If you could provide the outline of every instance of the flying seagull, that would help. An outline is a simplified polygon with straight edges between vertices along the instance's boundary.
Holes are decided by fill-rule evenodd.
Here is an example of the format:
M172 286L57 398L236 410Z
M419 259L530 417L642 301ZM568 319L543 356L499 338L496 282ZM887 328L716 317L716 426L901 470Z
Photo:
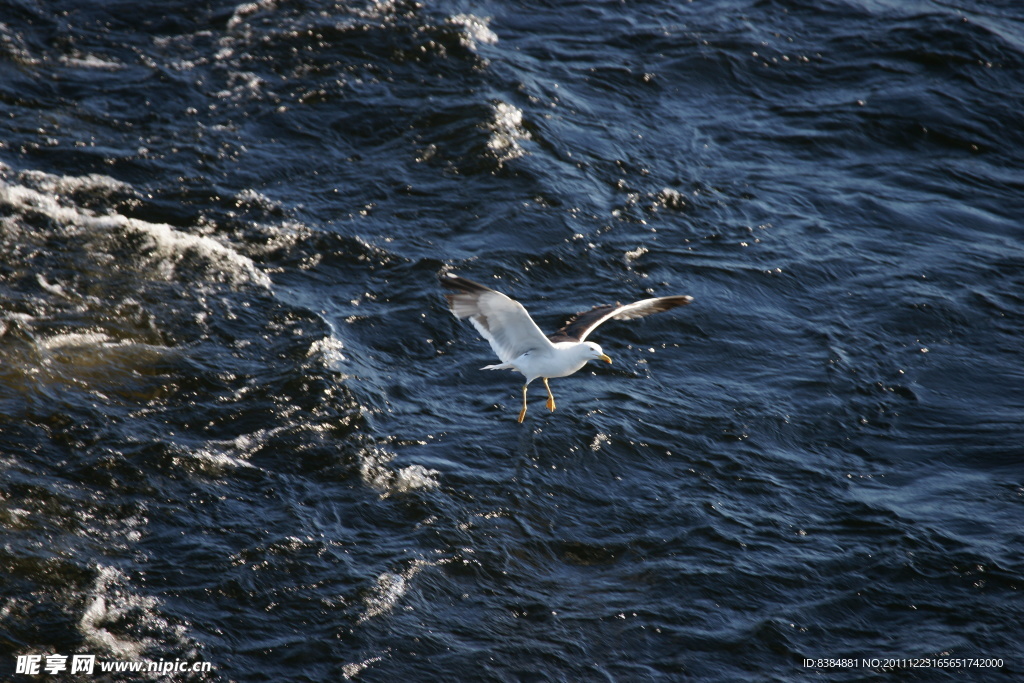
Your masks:
M645 299L624 305L614 304L597 306L572 318L557 332L546 337L521 304L501 293L452 273L443 273L439 278L441 285L452 292L445 295L452 313L459 319L468 319L487 341L502 363L480 368L487 370L509 369L518 371L527 377L522 389L522 407L517 420L522 423L527 412L527 387L536 378L542 378L548 395L546 406L551 411L555 410L555 402L547 379L568 376L578 371L590 360L612 361L596 343L585 341L592 331L606 321L634 319L669 310L693 302L692 296L673 296Z

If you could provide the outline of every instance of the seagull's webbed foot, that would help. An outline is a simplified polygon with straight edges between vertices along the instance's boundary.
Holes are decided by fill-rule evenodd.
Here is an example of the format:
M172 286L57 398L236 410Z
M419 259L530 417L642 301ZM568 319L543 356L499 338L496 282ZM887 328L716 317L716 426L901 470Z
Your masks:
M527 389L528 385L524 384L522 391L522 408L519 414L518 418L518 422L521 423L524 421L527 410Z
M543 381L548 394L548 398L546 404L546 406L552 413L556 408L555 400L549 386L547 378L544 378Z

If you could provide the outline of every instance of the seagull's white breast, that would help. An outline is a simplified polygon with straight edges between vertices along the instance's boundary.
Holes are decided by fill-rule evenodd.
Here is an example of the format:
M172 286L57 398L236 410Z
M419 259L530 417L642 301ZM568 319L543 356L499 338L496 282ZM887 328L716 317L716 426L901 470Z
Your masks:
M586 345L578 342L557 342L549 349L530 351L513 360L511 364L518 370L527 377L528 382L540 377L554 378L568 376L580 370L589 360L587 353L589 349Z

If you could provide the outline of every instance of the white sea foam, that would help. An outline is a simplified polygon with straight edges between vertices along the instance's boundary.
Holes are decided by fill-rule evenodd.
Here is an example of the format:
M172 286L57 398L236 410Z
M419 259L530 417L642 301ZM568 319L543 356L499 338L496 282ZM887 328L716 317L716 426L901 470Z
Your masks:
M365 484L378 491L383 499L396 493L403 493L418 489L435 489L439 484L435 478L440 472L426 468L420 465L412 465L404 468L392 469L389 465L396 455L380 446L373 446L362 451L359 457L360 474Z
M199 236L181 232L166 224L148 223L129 218L119 217L125 220L123 224L115 220L114 225L146 236L154 243L157 251L173 271L174 265L189 252L198 253L217 265L234 283L250 282L267 288L271 287L271 280L266 274L259 270L251 259L207 236Z
M95 195L107 196L114 193L135 194L134 189L128 184L108 176L94 173L81 176L61 176L36 170L28 170L18 173L18 180L25 186L47 193L66 195L78 192L85 192ZM5 166L3 170L10 172Z
M211 448L201 448L191 454L192 458L191 466L207 476L220 477L232 471L242 468L254 468L251 464L245 460L222 451L215 450Z
M262 193L251 189L244 189L235 195L235 204L238 206L254 206L264 211L279 210L283 208L281 203L268 197Z
M458 14L447 19L447 23L458 26L463 28L461 40L464 46L471 50L476 50L478 43L493 44L498 43L498 37L489 27L489 19L478 17L472 14Z
M418 489L432 489L437 487L438 483L434 477L440 473L436 470L432 470L420 465L411 465L395 471L394 476L390 484L391 490L395 492L405 492Z
M663 188L655 197L655 206L660 205L670 209L681 210L685 209L687 205L686 198L678 191L671 188Z
M277 0L255 0L257 1L244 3L236 6L234 13L227 23L227 27L229 31L235 29L251 15L263 11L271 10L276 8L278 4Z
M123 618L130 613L137 615L151 615L159 603L155 598L133 595L118 587L126 582L126 577L118 570L111 567L100 567L98 575L93 585L83 614L79 621L79 629L87 644L91 647L125 660L139 660L143 651L155 644L152 640L145 638L134 639L116 635L106 626Z
M58 334L44 339L39 342L41 347L49 350L82 347L93 347L117 345L117 343L106 334L98 331L91 332L69 333Z
M11 29L7 23L0 22L0 53L5 54L5 58L10 60L17 64L28 66L34 66L39 64L41 61L32 55L21 35Z
M426 566L432 566L432 563L422 560L416 560L406 569L399 573L385 572L379 576L374 587L364 599L365 608L358 620L361 623L390 612L403 596L407 593L411 579Z
M626 251L624 255L627 262L631 262L637 260L649 251L646 247L641 246L631 251Z
M352 679L368 667L384 659L383 655L377 655L361 661L349 663L342 666L342 673L345 679Z
M43 289L57 296L67 298L67 294L64 290L62 285L48 282L42 273L38 273L36 276L36 280Z
M503 102L497 102L493 107L493 120L487 125L492 132L487 144L488 148L503 162L520 157L525 153L520 143L531 138L530 133L523 128L523 111L514 106Z
M82 56L76 57L62 56L60 60L64 65L74 68L93 69L114 70L122 68L122 64L115 61L108 60L91 54L87 54Z
M21 213L34 212L49 218L70 234L84 233L123 242L129 235L144 241L141 253L157 275L168 280L175 278L177 267L184 259L198 257L210 265L211 269L234 285L249 283L269 288L272 284L270 278L250 259L232 248L209 236L186 233L166 224L149 222L116 214L99 214L85 207L77 206L64 195L79 191L102 192L124 191L128 186L106 176L60 177L35 171L19 175L27 184L16 184L0 181L0 204L6 205ZM17 216L6 216L2 225L16 232L18 228Z
M169 649L182 650L193 657L197 654L194 641L188 638L186 626L171 624L159 611L160 601L154 597L142 595L133 589L127 576L115 567L98 566L98 575L89 589L82 614L78 622L78 629L83 639L86 650L105 659L148 662L152 661L144 655L148 651L153 653ZM143 672L141 678L152 680L165 680L161 675Z
M310 358L317 357L321 358L325 366L332 370L339 370L347 360L342 352L344 345L341 340L331 335L316 341L311 345L306 356Z

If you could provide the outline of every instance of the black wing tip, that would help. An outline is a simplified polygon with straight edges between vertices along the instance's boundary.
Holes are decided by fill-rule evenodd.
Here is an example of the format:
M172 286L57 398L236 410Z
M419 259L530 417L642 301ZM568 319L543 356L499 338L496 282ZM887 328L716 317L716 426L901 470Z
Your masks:
M616 318L614 314L619 308L625 308L619 303L611 304L597 305L586 311L580 312L571 317L558 331L549 336L549 340L553 342L564 341L579 341L587 336L594 328L606 320L605 316ZM648 309L637 317L643 317L656 313L664 312L693 302L694 298L688 295L675 295L673 296L661 297L649 300Z
M687 295L676 295L674 296L663 297L656 299L657 303L655 305L658 307L656 312L660 312L681 306L690 304L694 301L694 297Z
M672 295L674 296L659 297L651 300L651 313L663 312L680 306L687 305L693 302L694 298L689 295ZM613 304L594 305L590 310L578 312L567 321L566 325L569 325L578 320L585 315L594 315L600 312L610 312L622 307L621 303L617 302Z
M492 290L474 281L461 277L450 271L446 271L438 274L438 280L441 285L446 288L456 292L470 294L487 292Z
M621 305L617 302L613 304L606 304L596 305L587 310L578 312L571 316L560 329L547 336L552 343L564 341L580 342L581 337L590 329L585 319L593 319L618 308Z

